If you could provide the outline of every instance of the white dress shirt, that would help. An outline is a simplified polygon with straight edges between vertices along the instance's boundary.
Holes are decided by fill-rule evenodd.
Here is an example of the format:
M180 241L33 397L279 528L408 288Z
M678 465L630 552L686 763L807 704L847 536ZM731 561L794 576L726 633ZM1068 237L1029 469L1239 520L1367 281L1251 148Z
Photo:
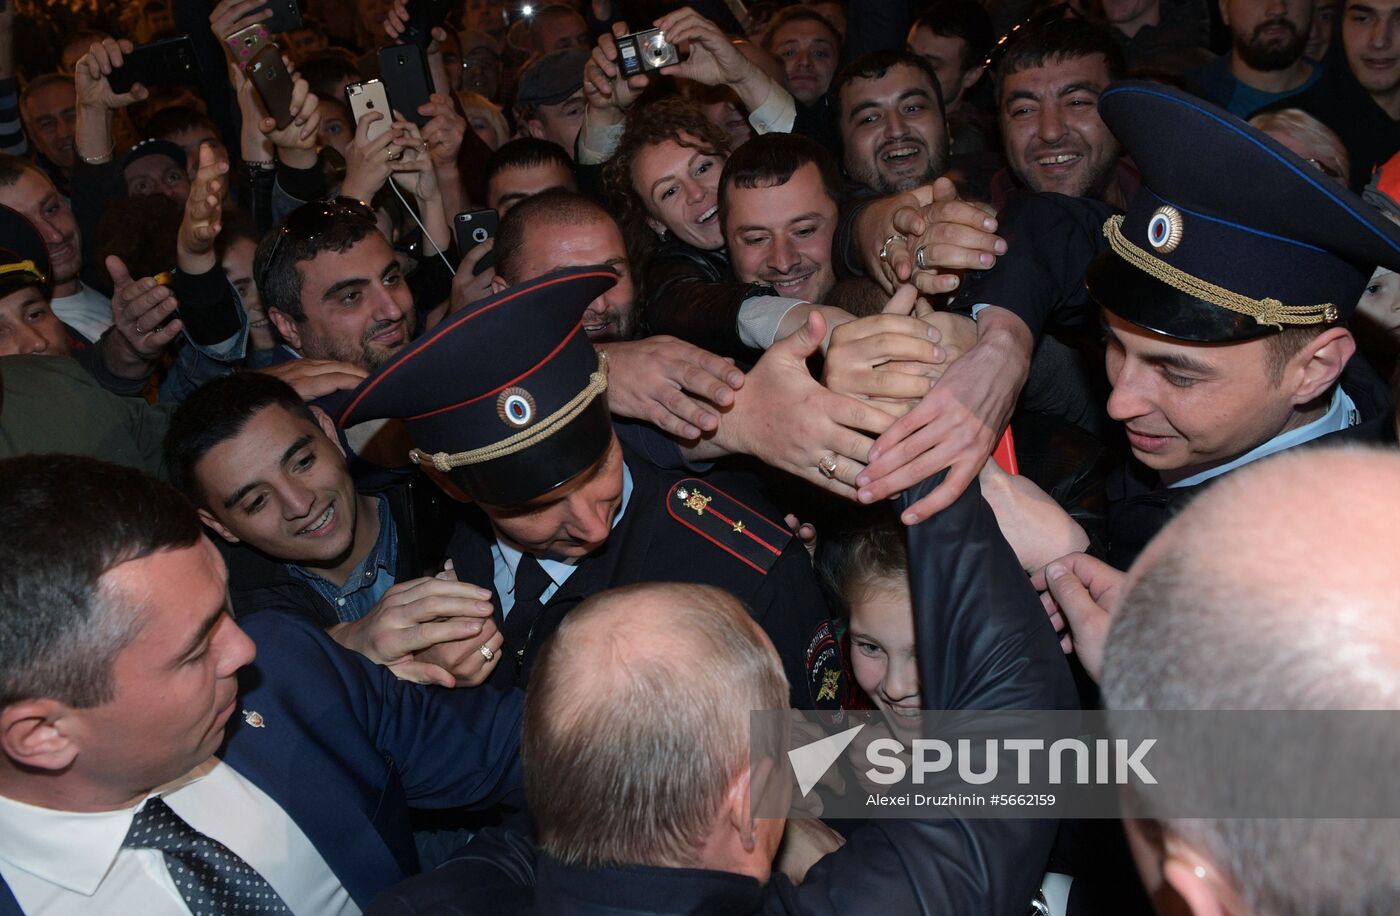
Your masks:
M113 324L111 300L99 292L80 283L79 291L73 295L51 299L51 309L57 317L91 343L96 343Z
M189 910L173 882L159 850L122 847L133 818L146 800L124 809L105 812L71 812L36 807L0 796L0 872L27 916L67 916L71 914L140 914L144 916L189 916ZM357 916L361 911L309 839L281 807L254 784L214 757L193 771L154 792L195 829L223 843L269 881L293 913L314 916Z

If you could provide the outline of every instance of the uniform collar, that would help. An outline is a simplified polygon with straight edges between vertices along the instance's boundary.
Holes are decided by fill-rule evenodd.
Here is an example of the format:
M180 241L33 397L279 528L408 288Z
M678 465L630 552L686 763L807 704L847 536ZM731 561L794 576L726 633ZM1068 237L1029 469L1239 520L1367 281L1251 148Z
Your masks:
M1244 465L1323 436L1351 427L1360 422L1359 412L1354 402L1338 384L1328 410L1316 420L1276 436L1230 462L1198 473L1169 485L1170 490L1198 485Z

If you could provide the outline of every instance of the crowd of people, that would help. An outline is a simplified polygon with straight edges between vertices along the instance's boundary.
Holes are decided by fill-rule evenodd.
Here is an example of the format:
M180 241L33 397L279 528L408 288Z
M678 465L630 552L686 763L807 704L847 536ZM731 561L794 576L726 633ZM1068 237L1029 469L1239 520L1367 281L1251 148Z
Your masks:
M1396 402L1400 333L1400 0L699 0L687 6L655 0L260 0L20 1L0 10L0 914L603 914L1378 914L1396 911L1398 820L1155 820L1127 806L1122 821L936 815L864 820L756 817L753 802L789 778L749 745L750 710L879 711L896 737L918 736L922 710L1400 709L1392 544L1400 540ZM280 91L240 52L267 43L287 73ZM393 56L423 63L423 95L405 104ZM153 45L181 55L131 73ZM271 35L262 23L291 14L299 26ZM359 105L387 84L389 111Z

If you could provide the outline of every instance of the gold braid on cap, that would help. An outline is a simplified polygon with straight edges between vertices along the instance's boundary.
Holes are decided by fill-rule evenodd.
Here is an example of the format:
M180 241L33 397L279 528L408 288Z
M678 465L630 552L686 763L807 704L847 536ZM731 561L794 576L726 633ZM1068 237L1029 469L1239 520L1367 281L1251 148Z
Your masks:
M1155 278L1193 297L1253 318L1261 325L1270 325L1282 330L1284 325L1309 325L1335 322L1340 317L1337 307L1330 303L1307 306L1286 306L1275 298L1256 299L1250 298L1191 275L1163 261L1129 241L1121 231L1123 215L1114 215L1105 222L1103 229L1113 251L1126 262Z
M490 446L452 454L441 452L429 454L415 448L408 454L414 464L429 463L444 473L461 466L481 463L515 454L547 438L578 416L597 396L606 392L608 386L607 369L608 363L600 351L599 356L599 368L590 374L588 385L555 412L532 426Z

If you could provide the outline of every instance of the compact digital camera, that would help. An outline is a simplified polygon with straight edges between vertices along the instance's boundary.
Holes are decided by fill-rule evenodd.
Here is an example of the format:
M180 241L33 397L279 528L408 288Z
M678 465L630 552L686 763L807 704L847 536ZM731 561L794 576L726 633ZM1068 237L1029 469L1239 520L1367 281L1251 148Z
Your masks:
M651 29L628 34L616 39L619 56L619 61L623 74L629 77L660 69L680 62L680 55L677 47L665 39L661 29Z

